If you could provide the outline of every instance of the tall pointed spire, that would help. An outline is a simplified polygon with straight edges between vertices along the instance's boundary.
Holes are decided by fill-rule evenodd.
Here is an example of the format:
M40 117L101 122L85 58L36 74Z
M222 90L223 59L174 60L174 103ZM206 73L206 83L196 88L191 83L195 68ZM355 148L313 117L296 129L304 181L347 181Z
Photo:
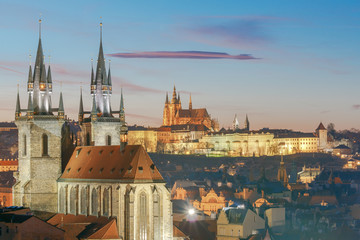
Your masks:
M120 108L120 113L123 112L124 112L124 106L123 93L121 88L121 93Z
M28 92L33 90L33 82L34 84L32 73L32 68L30 63L29 67L28 80L28 86L27 84L28 88Z
M111 74L110 70L110 66L111 60L109 60L109 67L108 74L107 85L112 86Z
M249 131L250 127L247 113L246 116L246 120L245 118L244 129L248 131Z
M174 83L174 87L172 101L171 103L176 103L177 99L176 92L176 88Z
M189 110L192 110L192 101L191 94L190 92L189 106Z
M97 115L97 109L95 97L93 97L93 101L91 115Z
M105 84L106 79L107 81L106 72L105 63L103 50L102 41L102 22L100 22L100 41L99 52L97 62L96 74L95 79L96 83Z
M17 93L16 108L15 117L16 119L21 116L21 109L20 105L19 90L19 85L17 85Z
M79 115L83 115L84 113L83 104L82 91L82 87L80 87L80 98L79 111Z
M168 92L166 92L166 99L165 104L168 104L169 103L168 96Z
M64 116L64 112L63 99L62 92L60 92L59 106L58 113L59 118L62 118L63 120Z
M28 119L31 119L34 113L34 108L31 94L29 94L28 103L27 113Z

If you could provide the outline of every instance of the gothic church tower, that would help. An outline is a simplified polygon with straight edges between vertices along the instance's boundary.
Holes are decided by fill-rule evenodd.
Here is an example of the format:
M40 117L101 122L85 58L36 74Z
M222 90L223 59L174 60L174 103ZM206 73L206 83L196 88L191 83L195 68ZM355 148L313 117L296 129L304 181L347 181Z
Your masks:
M110 68L110 65L108 73L106 70L105 61L102 43L102 23L100 23L100 44L95 75L92 67L90 88L92 99L92 111L84 111L83 107L82 92L80 96L79 118L79 122L81 129L81 145L86 146L120 145L124 147L127 142L127 128L125 120L124 103L122 92L121 93L120 111L112 111L111 106L112 84ZM113 114L119 114L119 117L114 117ZM84 116L85 114L90 114L86 119Z
M60 94L59 104L59 108L52 108L51 102L52 86L51 68L48 65L48 70L46 73L41 37L41 20L39 20L39 40L35 63L34 70L29 65L29 71L27 87L28 95L28 104L27 108L22 109L20 105L20 99L18 91L15 116L15 123L18 127L19 165L19 170L14 175L16 182L13 188L13 204L17 206L22 206L31 208L31 210L36 210L53 212L57 211L57 180L60 176L62 172L62 161L61 157L62 151L62 129L65 121L62 94Z

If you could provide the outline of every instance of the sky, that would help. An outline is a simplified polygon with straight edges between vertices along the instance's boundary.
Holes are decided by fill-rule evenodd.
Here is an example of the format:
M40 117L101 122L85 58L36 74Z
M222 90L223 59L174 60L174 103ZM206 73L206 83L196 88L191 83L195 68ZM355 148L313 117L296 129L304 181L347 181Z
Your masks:
M91 58L96 60L99 48L99 22L103 22L103 44L108 66L110 60L113 85L112 109L119 110L121 87L124 93L126 120L129 125L140 125L157 127L161 125L166 92L171 96L174 85L180 93L183 108L187 108L191 92L193 108L206 108L212 117L218 119L221 127L230 127L236 113L240 123L244 122L247 113L251 129L272 128L283 128L313 132L321 120L326 125L333 122L337 130L355 128L360 130L360 54L360 1L290 1L286 0L260 1L194 1L188 0L176 1L15 1L0 0L0 80L1 92L0 121L14 121L17 86L19 84L21 107L27 107L26 85L29 63L34 64L39 34L38 18L42 19L41 34L44 53L47 57L46 64L52 67L53 89L52 102L54 107L58 106L59 92L63 91L65 113L69 118L77 120L80 91L83 87L84 110L91 110L90 84Z

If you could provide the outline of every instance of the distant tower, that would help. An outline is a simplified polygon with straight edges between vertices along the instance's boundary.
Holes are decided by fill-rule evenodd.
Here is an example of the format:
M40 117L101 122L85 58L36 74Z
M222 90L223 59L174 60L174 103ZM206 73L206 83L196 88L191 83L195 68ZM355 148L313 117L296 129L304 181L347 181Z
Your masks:
M248 119L248 115L246 113L246 117L244 125L244 130L245 130L249 131L250 129L250 124Z
M280 167L278 171L278 173L277 180L281 182L283 182L284 186L286 186L288 182L288 177L287 175L285 165L284 167L283 155L281 155L281 158Z
M317 129L316 128L316 133L319 140L318 141L318 148L320 151L324 151L327 147L327 130L324 126L322 122L320 122L320 123Z
M175 84L174 87L172 98L170 103L168 100L168 96L166 93L166 99L163 114L163 124L164 126L168 126L178 124L176 120L176 116L179 110L182 109L181 104L180 96L181 95L177 94Z
M233 129L235 130L239 129L239 122L237 118L237 117L236 113L233 121Z
M47 74L46 72L41 37L41 20L39 20L39 40L35 63L33 72L30 63L27 87L28 95L28 106L25 110L20 107L19 93L18 92L15 117L15 123L18 128L19 149L18 153L19 163L19 170L14 175L16 182L13 188L13 205L28 207L32 210L55 212L57 211L57 180L60 176L62 172L62 162L63 140L64 134L62 130L65 122L64 117L64 110L62 93L60 93L59 108L52 108L51 103L52 84L51 69L49 64ZM22 111L27 114L22 115ZM57 115L53 114L57 111Z
M189 106L189 110L192 110L192 101L191 94L190 92Z
M81 129L81 144L87 146L120 145L122 141L121 138L124 134L120 131L125 130L124 125L126 128L124 106L120 106L120 111L112 111L111 106L112 84L110 65L109 61L109 71L106 72L105 60L102 43L102 23L100 23L100 43L95 75L93 65L91 72L91 78L90 91L92 98L92 108L91 112L87 111L84 111L83 107L82 92L80 93L79 118L79 122ZM113 116L113 114L119 114L119 118ZM121 93L121 102L123 105L123 97ZM89 117L85 118L85 114L89 114ZM127 140L123 136L123 140Z

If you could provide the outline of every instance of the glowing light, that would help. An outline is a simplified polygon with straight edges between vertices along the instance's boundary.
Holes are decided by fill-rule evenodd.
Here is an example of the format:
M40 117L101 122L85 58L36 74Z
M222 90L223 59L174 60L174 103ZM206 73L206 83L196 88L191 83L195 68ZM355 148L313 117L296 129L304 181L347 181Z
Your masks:
M189 209L188 212L189 215L191 215L195 214L195 210L193 209Z

